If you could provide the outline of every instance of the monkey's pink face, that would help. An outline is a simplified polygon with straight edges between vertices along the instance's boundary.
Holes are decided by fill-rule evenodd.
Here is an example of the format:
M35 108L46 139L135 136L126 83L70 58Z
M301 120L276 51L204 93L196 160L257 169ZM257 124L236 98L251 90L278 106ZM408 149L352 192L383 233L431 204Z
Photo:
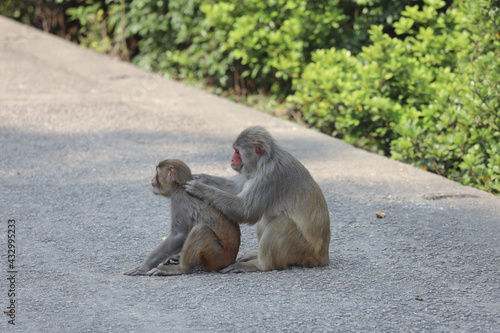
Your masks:
M232 167L236 167L240 165L242 162L240 153L238 148L236 147L234 147L234 149L235 151L231 161L231 165Z
M239 149L238 147L234 146L234 151L235 151L231 161L231 166L234 170L238 171L241 170L241 169L243 165Z

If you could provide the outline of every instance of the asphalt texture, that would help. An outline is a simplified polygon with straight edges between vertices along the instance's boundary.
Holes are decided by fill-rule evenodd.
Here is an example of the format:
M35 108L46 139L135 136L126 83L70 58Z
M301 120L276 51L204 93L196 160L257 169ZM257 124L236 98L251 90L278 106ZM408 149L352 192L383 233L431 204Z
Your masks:
M0 317L0 332L412 332L500 332L500 198L419 169L353 147L331 137L158 76L0 17L0 282L0 304L5 310ZM308 269L293 267L289 270L240 274L196 273L172 277L124 276L124 272L138 265L169 231L170 221L169 200L153 195L150 183L157 163L166 158L181 158L195 171L224 176L234 175L229 166L233 142L240 131L250 125L265 125L281 145L302 161L320 185L327 200L331 217L330 263L327 267ZM254 228L243 225L240 255L257 247ZM385 213L385 218L376 218L379 212Z

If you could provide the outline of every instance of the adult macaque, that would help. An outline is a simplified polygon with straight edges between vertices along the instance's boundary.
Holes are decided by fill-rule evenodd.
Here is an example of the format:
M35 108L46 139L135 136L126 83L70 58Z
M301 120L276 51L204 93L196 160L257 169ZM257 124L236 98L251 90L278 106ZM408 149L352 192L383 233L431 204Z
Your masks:
M256 126L244 130L233 144L234 154L230 165L239 174L230 179L200 174L194 180L187 182L185 187L187 192L210 204L229 218L240 223L257 224L258 250L254 251L242 258L236 263L222 270L223 273L236 272L265 271L279 269L285 269L290 265L298 265L306 267L327 266L329 261L330 223L328 208L323 193L306 168L290 154L278 145L265 128Z
M230 220L208 204L186 193L183 187L186 182L193 179L190 169L186 164L179 160L164 160L156 168L157 172L152 181L153 193L170 198L171 204L171 231L169 235L147 258L140 266L125 273L127 275L178 275L192 272L197 265L201 265L205 271L215 272L235 262L240 243L240 229L238 224ZM180 253L179 265L166 265L162 264L176 257Z

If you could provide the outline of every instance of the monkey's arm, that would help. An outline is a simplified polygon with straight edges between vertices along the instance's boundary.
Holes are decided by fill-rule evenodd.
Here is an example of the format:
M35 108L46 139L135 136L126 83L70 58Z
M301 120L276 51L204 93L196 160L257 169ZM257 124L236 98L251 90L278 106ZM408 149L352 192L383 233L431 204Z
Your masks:
M144 261L140 266L133 269L123 274L132 276L139 275L145 275L152 269L158 266L161 262L169 257L174 255L180 252L185 241L187 237L187 233L180 232L176 233L171 233Z
M232 177L227 178L209 175L207 174L196 174L192 177L198 181L209 186L216 188L220 190L228 192L236 195L241 192L244 182L244 177L238 174Z
M264 212L264 206L260 203L265 202L265 198L262 200L248 200L245 195L245 190L238 195L236 195L207 185L195 180L193 180L186 183L185 188L188 193L210 204L234 221L241 223L256 224L262 216Z

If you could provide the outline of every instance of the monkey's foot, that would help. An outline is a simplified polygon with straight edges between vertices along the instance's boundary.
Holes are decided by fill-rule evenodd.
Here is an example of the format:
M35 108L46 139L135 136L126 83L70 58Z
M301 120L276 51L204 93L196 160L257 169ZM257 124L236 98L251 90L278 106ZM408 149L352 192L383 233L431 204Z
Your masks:
M162 265L177 265L179 264L179 260L181 259L178 258L169 258L163 262Z
M245 271L239 268L233 266L235 265L230 265L232 266L229 266L220 270L219 273L225 274L230 273L242 273Z
M143 275L147 275L148 271L148 270L141 269L141 267L140 266L124 273L124 275L132 276Z
M165 272L157 268L154 268L152 269L145 274L145 275L152 276L164 276L166 275Z
M236 260L236 263L241 262L245 262L259 258L258 257L258 251L256 250L254 250L247 253Z
M224 274L229 273L240 273L256 271L259 270L252 266L250 267L246 265L249 262L239 262L222 269L219 272Z
M178 265L171 265L167 266L163 265L159 265L159 266L150 270L146 275L151 276L166 276L179 275L187 273L188 273L192 272L188 270L187 271L183 271L181 267Z
M219 271L222 273L238 273L249 272L262 271L262 270L259 266L259 264L258 259L254 259L246 262L238 262L231 265Z

